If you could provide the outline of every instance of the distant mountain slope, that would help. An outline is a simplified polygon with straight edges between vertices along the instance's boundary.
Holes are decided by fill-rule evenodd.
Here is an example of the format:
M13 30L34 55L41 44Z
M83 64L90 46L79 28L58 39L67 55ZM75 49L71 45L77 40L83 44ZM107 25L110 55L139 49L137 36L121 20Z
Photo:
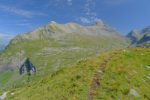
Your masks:
M140 35L140 31L136 30L132 30L127 36L131 41L132 44L137 43L141 37Z
M55 22L50 22L48 25L35 30L26 34L21 35L17 37L14 39L13 39L12 43L16 43L22 41L20 42L24 41L29 40L34 40L41 39L39 40L46 39L52 39L61 40L65 37L69 35L73 36L74 35L82 35L86 37L87 36L100 36L105 38L106 37L113 37L111 38L115 37L119 39L124 38L121 35L111 28L106 25L102 23L97 22L96 25L92 26L82 26L78 24L74 23L60 24L59 24Z
M8 82L9 84L21 77L18 74L18 69L21 65L26 57L29 57L32 63L36 66L37 70L37 75L40 77L53 73L60 69L62 67L67 67L71 65L75 64L79 61L98 54L101 53L119 48L123 48L127 46L128 45L126 41L126 39L113 29L102 23L97 23L96 25L90 26L82 26L78 24L75 23L59 24L55 22L52 22L47 25L43 27L37 29L25 34L22 34L18 36L11 40L11 41L7 47L0 55L0 71L1 71L5 72L10 70L11 76ZM6 81L2 84L6 86L7 82L8 81ZM22 78L18 83L24 82ZM3 79L3 76L0 76L0 79Z
M9 42L13 37L14 36L10 35L0 34L0 51L4 49Z
M150 83L149 75L150 69L149 71L150 65L149 66L150 58L150 49L143 48L139 48L137 49L128 49L118 50L114 52L106 53L103 54L98 57L94 57L87 60L84 60L79 62L75 65L74 65L69 68L64 68L51 75L47 75L44 77L39 81L34 81L27 85L24 85L16 89L14 88L10 89L8 94L6 100L29 100L27 99L36 100L46 99L51 100L105 100L115 100L119 99L130 100L149 100L150 98L150 86L149 81ZM91 96L94 99L90 99Z
M5 46L2 44L0 44L0 52Z
M129 38L130 39L132 44L137 45L145 44L150 43L150 27L148 27L140 31L136 30L131 31L127 36L127 38Z
M145 34L144 35L138 42L138 44L150 43L150 32Z
M95 54L100 51L100 52L108 50L119 47L123 47L126 46L126 42L125 38L115 31L109 27L104 24L100 23L95 24L97 25L91 26L82 26L78 24L74 23L62 24L58 24L54 22L52 22L46 26L40 28L28 33L20 35L11 40L10 44L8 46L5 50L1 55L0 66L5 65L12 68L18 68L15 66L19 66L19 63L26 57L30 57L37 66L42 67L43 65L48 67L50 65L55 67L59 67L59 63L69 64L71 59L74 59L74 62L79 59L87 57L91 55ZM37 64L37 60L41 63L39 64L38 62ZM45 60L44 62L42 61Z

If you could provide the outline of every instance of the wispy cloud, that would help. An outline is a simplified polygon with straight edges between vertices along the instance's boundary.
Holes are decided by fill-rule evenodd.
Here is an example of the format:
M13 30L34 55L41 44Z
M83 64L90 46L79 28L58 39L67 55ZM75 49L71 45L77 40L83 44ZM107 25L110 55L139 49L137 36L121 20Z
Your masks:
M94 23L99 20L100 20L97 15L96 10L95 12L96 0L86 0L86 2L84 6L84 16L76 18L83 23L88 24Z
M29 23L18 23L15 25L20 26L29 26L31 24Z
M77 19L80 20L82 23L89 24L97 22L97 21L102 22L101 19L94 17L92 18L80 17Z
M97 15L95 11L94 10L95 5L96 1L94 0L87 0L84 6L84 10L86 15L88 16L92 16L92 17Z
M14 35L4 34L0 33L0 51L7 45L12 38L14 38Z
M87 24L91 23L91 19L90 21L89 19L84 17L80 17L79 20L83 23L87 23Z
M0 33L0 40L9 40L13 38L15 36L13 35Z
M5 11L10 13L14 13L14 14L28 18L32 18L36 16L46 16L46 14L40 12L30 11L19 8L12 7L4 5L0 5L0 10Z
M44 7L47 9L48 9L53 6L53 7L62 8L68 6L72 6L73 4L73 0L49 0L47 3L47 5L46 3Z
M72 4L73 0L67 0L68 5L72 5L73 3Z
M104 0L104 3L108 5L118 5L123 4L129 1L130 0Z

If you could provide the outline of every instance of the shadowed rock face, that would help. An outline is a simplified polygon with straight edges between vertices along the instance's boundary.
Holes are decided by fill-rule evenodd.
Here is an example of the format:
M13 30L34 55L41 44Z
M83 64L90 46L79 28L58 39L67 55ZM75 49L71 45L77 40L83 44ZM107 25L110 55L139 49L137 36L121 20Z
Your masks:
M132 30L127 36L131 41L133 45L135 43L139 40L140 36L140 32L137 30Z
M127 36L127 38L129 38L130 39L132 44L134 44L138 45L150 43L150 27L148 27L140 31L136 30L132 30Z
M150 33L150 26L148 26L148 27L142 30L141 34L145 34Z
M150 43L150 33L148 33L144 35L140 40L139 42L138 40L138 44L149 43Z
M143 34L142 37L138 42L138 44L150 43L150 26L142 30L141 34Z

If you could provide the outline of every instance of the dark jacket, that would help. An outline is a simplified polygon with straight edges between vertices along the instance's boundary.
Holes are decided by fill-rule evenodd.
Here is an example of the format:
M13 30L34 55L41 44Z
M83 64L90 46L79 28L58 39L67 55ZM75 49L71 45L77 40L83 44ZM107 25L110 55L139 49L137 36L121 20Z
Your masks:
M32 75L30 74L34 72L35 74L36 70L36 69L34 65L30 62L29 58L27 58L20 68L19 71L20 75L24 74L25 70L28 74L28 75Z

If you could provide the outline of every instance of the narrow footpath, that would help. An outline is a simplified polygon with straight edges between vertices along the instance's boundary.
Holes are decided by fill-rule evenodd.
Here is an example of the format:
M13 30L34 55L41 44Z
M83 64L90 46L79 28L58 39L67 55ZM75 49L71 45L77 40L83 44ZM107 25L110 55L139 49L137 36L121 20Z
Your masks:
M106 67L109 61L110 62L112 59L117 53L113 53L110 57L104 60L100 65L98 69L93 76L89 91L88 93L87 100L93 100L95 94L98 87L100 87L100 81L102 78L102 76L105 72Z

